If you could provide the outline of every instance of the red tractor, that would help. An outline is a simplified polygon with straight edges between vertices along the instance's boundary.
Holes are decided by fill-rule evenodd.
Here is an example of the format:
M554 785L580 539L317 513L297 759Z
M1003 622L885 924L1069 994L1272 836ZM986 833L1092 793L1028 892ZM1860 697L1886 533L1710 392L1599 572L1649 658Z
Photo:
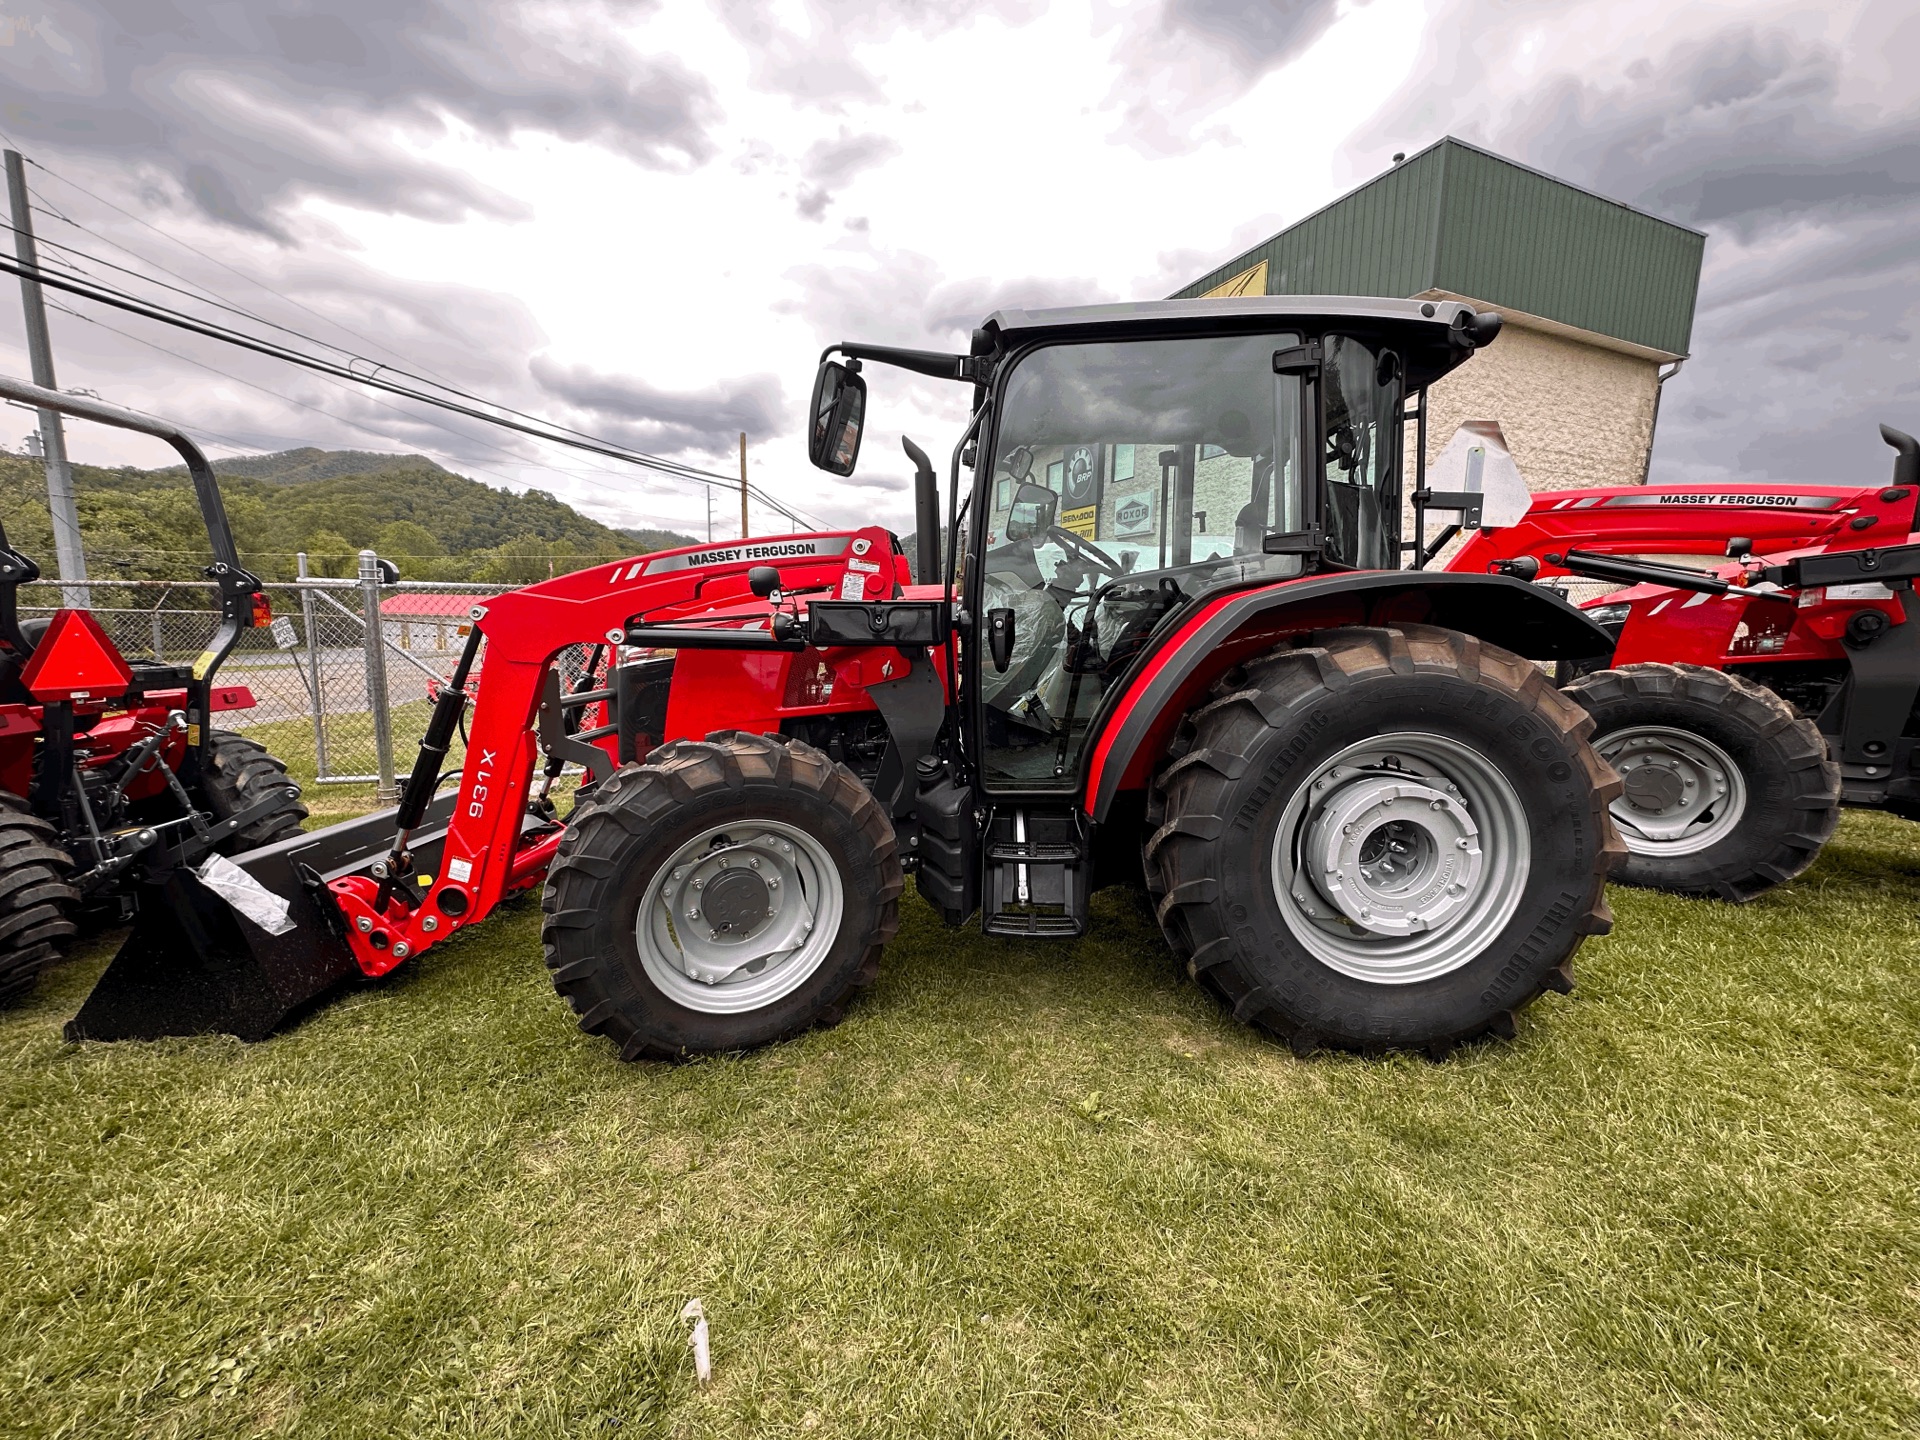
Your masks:
M1633 487L1542 494L1519 524L1473 534L1447 568L1546 579L1571 576L1627 582L1630 587L1586 601L1586 613L1614 635L1615 647L1605 666L1571 665L1565 689L1596 719L1595 747L1624 777L1612 814L1629 851L1620 879L1683 893L1745 901L1804 871L1831 836L1842 804L1876 807L1920 819L1920 627L1911 611L1920 550L1913 533L1920 490L1920 443L1884 426L1881 435L1897 452L1891 484L1866 487L1811 486ZM1729 556L1710 570L1670 563L1673 556Z
M212 544L214 562L208 573L220 596L220 625L190 669L125 658L89 611L62 607L46 620L19 620L17 587L40 577L36 563L10 546L0 525L0 1003L22 995L88 915L127 918L142 887L165 875L295 835L307 813L280 763L252 740L214 728L214 716L254 705L247 687L219 684L216 674L243 629L270 619L259 581L240 565L211 469L195 444L172 426L103 403L0 378L0 397L168 439L186 460Z
M510 892L541 888L546 964L580 1024L630 1059L745 1049L833 1021L876 974L908 874L947 921L1029 940L1080 936L1095 887L1142 878L1174 953L1233 1013L1298 1047L1445 1050L1480 1034L1511 1034L1513 1014L1546 988L1565 992L1580 939L1608 929L1603 883L1620 850L1607 813L1619 783L1585 741L1591 723L1536 664L1605 654L1612 637L1561 598L1508 576L1399 569L1403 432L1423 420L1425 388L1496 337L1500 319L1455 302L1265 297L995 313L960 355L841 343L822 357L810 413L810 459L836 476L853 473L866 421L865 363L893 366L969 387L973 414L953 453L942 568L934 470L915 446L919 583L894 537L877 527L698 547L586 569L486 601L435 712L399 807L239 856L257 891L239 908L175 875L68 1029L73 1038L134 1037L217 1029L256 1039L348 977L378 976L483 921ZM484 645L464 761L449 792L441 772ZM546 792L562 765L584 773L564 821ZM563 684L558 657L581 643L596 648L581 679Z

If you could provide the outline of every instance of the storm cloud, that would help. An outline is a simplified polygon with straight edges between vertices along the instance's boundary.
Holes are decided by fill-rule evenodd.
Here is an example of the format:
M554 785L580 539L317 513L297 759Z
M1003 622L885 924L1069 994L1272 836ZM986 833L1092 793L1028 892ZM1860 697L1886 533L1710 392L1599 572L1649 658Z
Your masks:
M93 4L45 0L0 21L8 42L0 45L0 124L19 142L104 154L161 174L206 215L228 224L281 234L278 214L310 194L352 205L446 221L472 211L503 215L523 213L516 200L467 175L421 160L409 139L457 125L497 141L527 130L604 145L645 166L685 168L711 158L717 106L709 83L673 56L641 54L621 39L617 22L653 7L610 0L557 6L462 0L331 0L323 14L299 0L107 0Z
M595 430L646 451L723 450L743 431L760 441L786 430L788 417L780 381L770 374L722 382L694 393L669 392L630 378L602 373L585 366L563 365L538 354L530 363L530 372L546 393L595 423Z

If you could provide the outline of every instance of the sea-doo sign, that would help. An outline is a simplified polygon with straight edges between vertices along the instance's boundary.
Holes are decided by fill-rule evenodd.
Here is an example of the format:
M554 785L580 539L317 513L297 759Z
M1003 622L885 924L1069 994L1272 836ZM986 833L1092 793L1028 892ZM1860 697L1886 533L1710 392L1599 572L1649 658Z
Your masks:
M1608 508L1678 506L1705 506L1819 511L1833 509L1842 503L1842 497L1809 495L1778 492L1650 491L1643 494L1615 496L1603 502Z
M741 563L762 563L790 558L839 556L845 553L848 543L847 536L827 536L788 540L748 541L655 557L647 562L642 573L652 575L691 568Z

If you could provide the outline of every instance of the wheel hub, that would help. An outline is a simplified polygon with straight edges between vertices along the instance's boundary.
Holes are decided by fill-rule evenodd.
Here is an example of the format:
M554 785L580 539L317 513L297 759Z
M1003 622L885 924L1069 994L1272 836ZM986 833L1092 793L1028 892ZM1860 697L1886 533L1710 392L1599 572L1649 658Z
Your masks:
M658 899L639 916L640 929L656 928L673 953L666 959L676 972L707 987L761 974L804 945L816 924L808 889L820 883L819 870L786 834L755 829L712 833L686 845L670 860L664 880L656 882Z
M1521 901L1530 868L1530 831L1522 800L1497 763L1463 740L1428 732L1388 732L1354 742L1328 757L1292 795L1277 818L1269 865L1282 917L1295 937L1316 959L1342 974L1371 983L1412 984L1442 976L1470 962L1493 941Z
M1443 926L1464 907L1479 877L1482 861L1479 828L1457 797L1417 778L1372 772L1345 772L1317 782L1319 793L1304 845L1302 867L1314 890L1354 925L1379 936L1404 936Z
M1635 809L1656 814L1678 808L1688 787L1687 781L1673 768L1656 760L1650 760L1629 771L1624 778L1624 797Z
M706 889L700 905L702 912L717 930L723 933L747 931L769 916L771 894L764 879L747 868L729 868L723 870Z
M1595 750L1623 777L1623 794L1610 808L1629 848L1636 853L1674 855L1693 853L1717 842L1739 824L1745 809L1746 787L1737 764L1723 749L1703 736L1673 727L1635 726L1614 731L1596 741Z

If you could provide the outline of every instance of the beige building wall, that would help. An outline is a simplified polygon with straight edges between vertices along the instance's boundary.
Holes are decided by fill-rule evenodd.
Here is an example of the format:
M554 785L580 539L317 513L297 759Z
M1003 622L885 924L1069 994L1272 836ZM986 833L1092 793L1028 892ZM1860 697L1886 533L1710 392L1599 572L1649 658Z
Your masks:
M1429 389L1428 462L1430 466L1464 420L1497 420L1523 477L1533 491L1640 484L1644 477L1653 430L1661 358L1628 353L1574 334L1553 333L1511 315L1496 342Z

